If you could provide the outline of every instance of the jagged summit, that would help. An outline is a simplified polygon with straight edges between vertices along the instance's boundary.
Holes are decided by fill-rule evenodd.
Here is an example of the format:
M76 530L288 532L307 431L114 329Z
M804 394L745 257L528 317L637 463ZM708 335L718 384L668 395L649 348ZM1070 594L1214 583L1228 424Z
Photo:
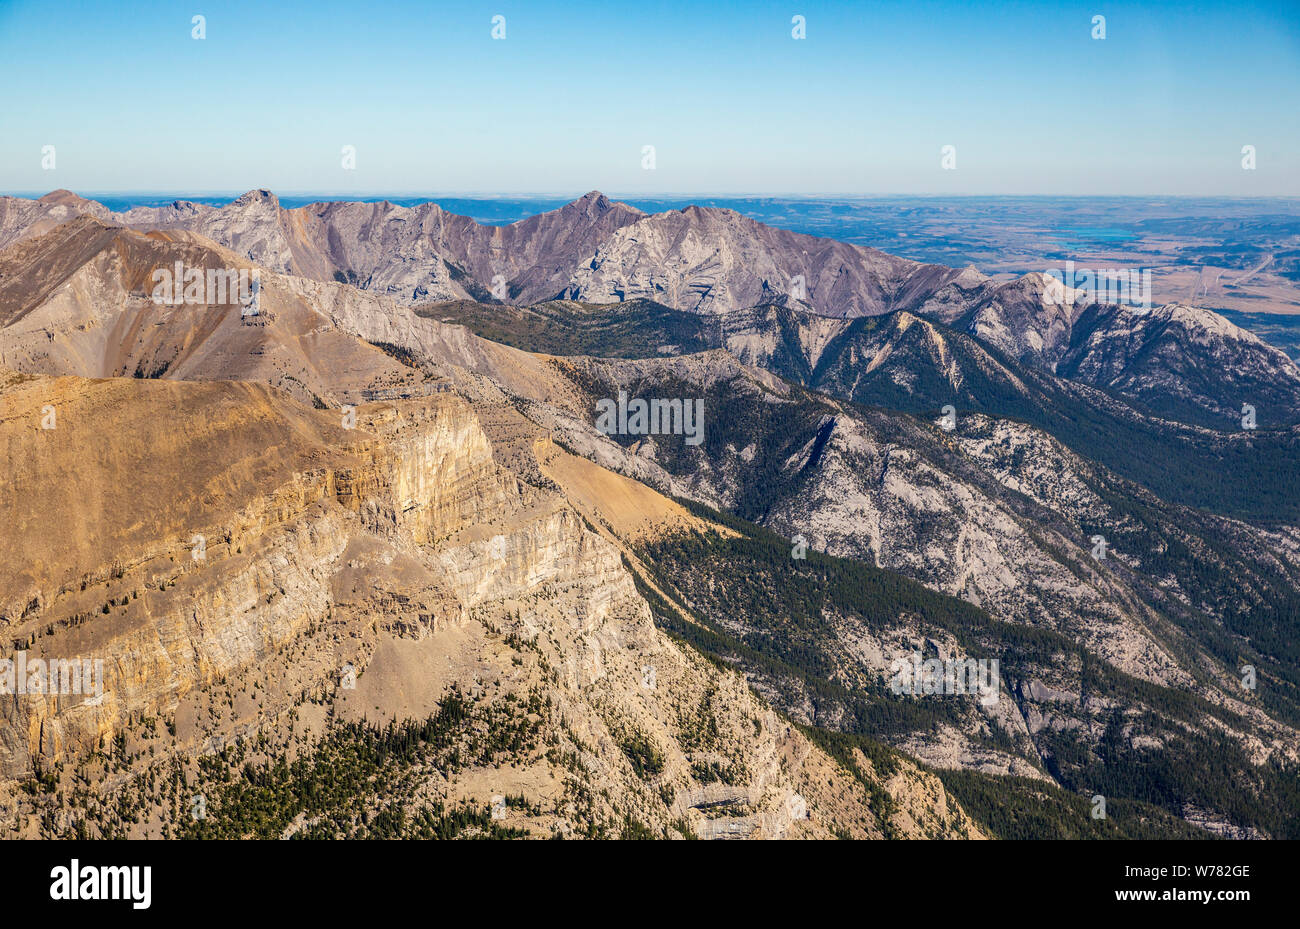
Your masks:
M592 190L561 208L561 211L575 212L590 217L598 217L609 212L614 211L633 216L641 216L645 215L642 211L623 202L611 199L599 190Z
M269 204L278 208L280 204L278 196L268 189L261 188L249 190L233 201L231 205Z

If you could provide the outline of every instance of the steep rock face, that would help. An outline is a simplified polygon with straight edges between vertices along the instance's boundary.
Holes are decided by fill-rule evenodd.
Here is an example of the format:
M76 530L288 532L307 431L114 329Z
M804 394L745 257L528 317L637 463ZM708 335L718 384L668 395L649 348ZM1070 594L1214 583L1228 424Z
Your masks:
M443 237L447 249L481 287L492 293L495 281L505 285L504 294L498 298L512 303L527 304L555 297L562 292L575 265L588 259L598 247L619 229L639 220L645 215L627 204L612 200L595 190L565 206L504 226L477 226L464 230L459 238Z
M788 306L773 303L717 315L721 344L744 364L767 369L802 381L799 375L809 378L825 356L826 352L851 325L850 321L813 315Z
M901 802L897 814L874 809L864 783L882 784L868 771L846 771L755 699L741 679L678 647L656 629L623 561L617 537L592 530L554 482L542 485L503 467L498 456L545 440L533 427L502 412L486 426L470 406L450 395L364 407L352 429L334 412L304 409L282 394L254 384L40 378L8 373L1 388L3 443L18 467L0 505L17 538L31 539L22 558L6 551L0 583L7 639L32 658L98 658L104 662L102 694L7 695L0 718L0 818L14 835L63 830L92 809L99 827L158 834L186 828L154 777L179 763L203 784L199 755L221 757L254 739L260 752L303 751L330 726L313 708L326 701L340 720L420 719L452 683L496 718L542 694L548 711L519 725L541 726L556 753L517 750L515 772L501 761L446 774L430 769L410 802L488 803L495 792L524 795L535 812L512 823L542 835L617 827L625 818L662 833L673 823L707 837L823 837L831 834L980 835L933 778L904 763L890 781L901 796L939 797L931 809ZM47 813L12 788L31 773L77 770L96 788ZM725 763L731 787L720 797L698 773L713 762ZM104 813L106 804L120 810L124 790L138 815L127 821ZM339 675L354 665L360 677L352 690L340 690ZM58 411L54 429L39 428L46 405ZM556 468L564 482L578 472Z
M1045 520L1039 524L1004 498L996 484L983 482L925 448L933 441L902 421L899 429L884 428L844 409L829 406L808 412L808 422L777 413L760 426L762 413L750 413L731 423L706 418L706 451L667 458L658 437L629 448L592 435L588 424L558 420L566 444L592 456L599 463L680 495L733 511L754 508L763 513L761 523L789 538L800 534L815 549L860 559L917 579L939 591L961 597L1020 625L1060 627L1083 637L1126 672L1152 680L1187 683L1188 679L1162 647L1151 640L1138 620L1147 610L1125 587L1100 572L1082 585L1075 571L1087 561L1086 536L1069 537ZM748 380L749 372L722 364L708 366L699 357L632 363L593 362L600 378L637 396L637 386L670 380L704 394L706 412L714 395L751 396L757 406L798 408L799 396L786 397ZM762 482L753 482L755 447L773 441L769 427L789 442L767 463L774 472ZM766 497L776 480L786 487L777 497Z
M146 236L86 218L19 244L0 257L1 348L25 373L141 374L141 382L15 378L5 440L23 493L5 502L28 550L7 559L0 613L32 654L113 654L112 687L102 700L15 701L0 738L5 769L19 776L102 749L127 768L156 749L147 718L176 726L165 752L224 751L239 733L303 736L284 722L327 696L333 720L420 719L452 682L505 715L513 696L561 758L516 752L526 774L508 783L490 754L469 773L421 772L428 795L483 804L497 791L518 789L548 811L519 819L539 834L632 822L665 832L683 823L702 836L967 833L967 823L914 768L905 781L837 755L834 762L751 698L745 684L666 640L650 620L643 577L625 528L655 534L626 511L673 509L546 444L549 431L591 459L664 489L734 511L825 550L884 567L984 608L1005 641L1049 644L1022 664L997 711L965 710L891 743L932 763L1043 778L1050 764L1119 730L1132 749L1169 748L1182 732L1222 732L1257 763L1294 757L1295 732L1268 715L1285 705L1294 662L1277 635L1297 585L1297 540L1290 529L1263 530L1167 505L1077 457L1033 427L963 412L956 430L819 399L768 373L743 368L724 350L645 363L550 359L493 344L350 285L265 271L267 326L233 330L221 305L168 315L142 303L139 283L158 260L244 261L199 234L180 230ZM1013 392L1046 377L1004 361L970 337L907 311L849 322L808 315L780 294L762 308L716 313L718 343L752 361L853 396L874 377L921 396L962 395L979 379ZM835 685L876 691L888 659L922 648L948 657L974 654L958 632L935 633L912 613L894 615L883 629L850 612L822 616L835 633L818 641ZM703 397L709 412L701 448L664 435L612 441L591 429L592 402L618 392ZM792 698L776 675L750 682L796 720L833 727L853 714L809 689ZM884 813L868 796L884 782L914 796L908 817ZM1241 693L1233 673L1244 653L1270 685L1261 699ZM352 431L338 411L304 409L378 398ZM38 832L36 806L17 799L0 818ZM365 672L355 694L337 694L334 684L345 661ZM726 584L707 576L686 591L697 605ZM673 681L671 692L645 694L645 668ZM1104 562L1087 551L1099 529L1114 547ZM226 376L276 386L173 383ZM1114 370L1136 370L1141 352L1124 349ZM201 565L192 555L194 526L210 544ZM746 618L719 608L722 620L743 633ZM51 512L74 515L42 538ZM49 405L59 425L40 428Z
M1293 523L1300 518L1294 501L1278 489L1296 477L1296 428L1269 429L1289 406L1293 380L1279 368L1270 381L1244 359L1240 387L1232 373L1215 380L1206 360L1215 353L1196 348L1151 372L1152 382L1168 385L1134 399L1036 369L961 330L908 311L836 321L775 304L705 317L635 300L600 316L598 305L553 302L525 310L502 310L463 304L419 309L418 314L447 319L518 347L538 347L556 355L594 355L619 358L673 357L723 347L733 356L836 398L925 416L951 405L955 412L976 411L1026 422L1061 441L1077 455L1151 489L1165 500L1255 521ZM1219 395L1238 404L1231 419L1181 399ZM1145 360L1125 354L1124 371L1141 371ZM1255 406L1258 430L1248 429L1243 405ZM1258 346L1242 346L1248 357Z
M13 701L6 708L27 715L26 725L13 718L11 730L40 734L34 745L10 744L4 770L12 777L28 767L31 756L55 762L86 753L134 719L173 711L181 694L256 661L266 661L331 610L330 578L352 537L386 532L370 495L401 476L391 457L379 458L332 414L301 410L285 396L245 384L177 385L153 382L26 379L7 376L5 442L21 461L3 507L8 522L28 543L25 557L6 556L5 619L10 637L44 655L96 657L106 663L102 700ZM57 411L53 429L33 429L47 407ZM473 467L473 442L462 442L467 467ZM436 498L418 502L438 510Z
M488 295L457 265L455 252L447 250L447 241L461 241L469 231L479 227L470 219L450 214L433 203L407 208L384 202L315 204L282 213L284 222L291 231L291 254L275 270L319 280L341 281L403 302L467 297L471 290L481 297Z
M576 261L587 255L614 230L641 217L640 211L592 192L558 210L540 214L506 226L486 226L447 211L430 202L406 208L389 203L330 202L285 211L268 191L251 192L224 207L209 210L175 208L155 213L128 211L121 221L136 228L177 227L194 230L271 269L313 279L340 281L406 303L466 298L493 299L498 291L502 299L531 302L557 295Z
M287 268L292 252L287 225L278 198L268 190L254 190L245 194L225 208L195 214L199 221L195 227L184 227L226 247L256 264L276 270ZM172 219L182 219L186 215L181 211L175 211Z
M1145 621L1152 632L1180 651L1188 633L1206 614L1228 629L1238 628L1244 617L1259 617L1261 624L1245 635L1257 637L1290 609L1288 592L1300 583L1300 532L1293 526L1258 527L1245 522L1167 503L1144 489L1125 482L1068 450L1061 443L1025 425L977 415L964 416L953 436L963 452L999 483L1058 514L1078 537L1091 540L1093 567L1102 562L1151 607ZM1239 683L1230 674L1218 676L1218 683L1236 697ZM1105 539L1104 555L1096 554L1096 537ZM1233 654L1233 646L1219 653L1221 660ZM1218 579L1206 584L1205 574Z
M85 207L5 198L0 204L0 248L51 228L51 210L69 220L81 211L143 231L183 229L203 235L255 263L278 272L347 283L411 304L468 298L526 304L561 296L606 303L642 295L693 313L738 309L773 300L790 300L827 316L850 317L909 307L945 285L974 286L984 279L972 269L962 271L909 261L872 250L766 226L728 210L695 207L650 216L593 191L564 207L502 227L485 226L429 203L404 208L388 203L321 203L286 211L272 192L255 189L219 209L182 201L160 208L136 208L117 215L87 200Z
M938 408L948 401L963 407L986 407L996 397L1028 397L1031 392L1018 373L964 334L905 310L850 320L832 320L775 306L767 306L724 314L720 318L726 348L742 362L766 369L834 397L905 409Z
M1028 625L1068 629L1125 672L1165 683L1185 683L1189 680L1166 651L1147 636L1137 620L1143 612L1126 592L1101 575L1084 585L1070 569L1083 561L1078 541L1025 525L1020 516L988 490L956 481L909 448L881 440L853 421L834 420L814 474L801 493L774 508L768 524L786 537L803 534L815 548L837 554L869 559L985 608L993 615ZM807 465L810 447L789 463L792 470Z
M847 319L909 310L958 327L1020 362L1123 394L1155 414L1221 428L1248 403L1262 425L1287 424L1300 417L1300 369L1281 353L1208 311L1172 305L1149 313L1088 303L1086 295L1041 272L998 285L974 271L921 264L868 249L770 227L728 210L694 207L649 216L594 191L564 207L502 227L485 226L429 203L407 208L383 203L335 202L285 210L270 191L258 189L218 209L185 202L117 214L61 190L37 201L0 199L0 248L51 230L59 220L85 214L145 231L159 229L195 232L259 266L311 280L342 282L407 305L466 300L528 304L558 297L598 304L647 299L674 309L723 318L763 305L784 307L787 313ZM774 320L758 320L760 333L737 331L737 319L718 319L730 346L761 354ZM780 320L781 337L824 347L823 323L796 324Z
M817 510L828 520L824 528L811 519L817 545L845 554L854 554L911 575L1030 625L1057 616L1144 614L1125 586L1072 589L1069 572L1086 558L1086 533L1079 523L1064 538L1055 526L1044 539L1015 528L1024 515L998 501L995 489L984 485L974 497L986 501L972 508L948 498L923 506L929 484L970 487L969 476L957 480L945 469L900 489L891 483L909 467L934 468L925 457L913 461L915 438L890 449L880 468L860 456L863 447L876 456L879 436L859 448L846 436L859 426L839 419L818 424L828 427L824 440L791 452L790 473L802 473L815 457L826 484ZM476 339L463 329L415 315L400 305L340 284L316 282L290 276L268 275L268 294L281 289L319 310L317 328L354 331L370 341L402 346L433 362L436 369L485 403L505 408L522 396L569 416L584 413L586 403L571 381L542 359ZM945 389L959 389L977 372L996 371L1014 385L1015 378L986 355L962 353L950 335L907 313L894 314L881 325L870 319L847 323L795 315L786 307L771 306L749 314L734 314L725 331L747 339L754 358L775 365L776 351L816 363L822 376L860 371L868 354L867 373L899 370L899 359L925 354L925 364L945 373ZM749 468L753 441L724 449L706 471L688 477L667 475L655 461L654 442L645 443L632 460L597 449L596 458L656 484L727 507L741 501L732 483ZM1086 639L1101 654L1137 676L1148 676L1145 633L1126 645L1122 628L1102 624ZM664 370L710 389L732 386L734 373L720 355L681 358ZM845 480L877 474L891 492L876 499L845 491ZM946 526L953 512L966 514L967 535L955 529L940 542L932 538L936 526ZM751 337L760 326L781 336L755 344ZM780 396L788 388L768 377L763 388ZM834 542L829 526L844 523L841 543ZM862 522L860 509L866 499L875 517ZM994 532L1021 532L1021 538L989 536ZM819 321L823 330L809 334L808 320ZM1105 605L1096 608L1083 601L1099 596ZM792 533L795 523L768 524ZM1022 587L1034 592L1029 600L1015 594ZM843 368L843 359L851 355L858 362ZM778 507L771 518L785 518Z
M1077 293L1047 274L1034 272L1004 284L985 283L970 292L948 287L928 297L916 310L949 324L962 328L1012 357L1050 370L1059 353L1070 343L1072 325L1084 306L1076 301Z
M197 233L268 269L322 281L340 281L408 304L468 298L533 302L558 295L576 264L586 259L613 231L640 218L643 213L594 191L564 207L502 227L483 225L428 202L407 208L390 203L332 202L285 210L271 191L254 189L221 208L179 200L165 207L137 207L119 214L62 190L36 201L0 197L0 249L83 214L139 230L184 230Z
M338 414L301 411L289 398L252 385L28 379L9 377L5 424L9 449L25 463L13 477L23 494L5 500L4 511L18 533L32 533L54 513L65 512L64 524L41 535L47 550L29 548L25 558L6 557L5 618L16 641L46 626L58 633L54 642L31 640L43 655L95 655L105 660L104 698L97 702L14 703L8 708L28 711L27 721L7 731L36 733L34 745L10 740L5 770L14 777L35 757L54 763L86 753L139 717L174 713L179 696L256 662L272 661L308 627L350 610L359 619L425 603L410 620L390 619L409 634L465 619L486 577L510 577L500 565L469 563L480 576L468 580L453 548L436 557L418 547L454 538L486 560L479 536L493 522L512 539L564 535L560 525L530 516L512 530L511 512L531 505L518 482L502 478L486 437L466 406L446 396L400 408L380 408L355 431L340 424ZM590 563L561 559L545 545L506 567L518 571L513 590ZM67 467L87 460L107 463L76 482L77 506L68 499ZM58 411L55 429L33 431L46 404ZM89 446L107 419L117 429L94 452ZM123 493L115 493L109 482L137 474ZM140 509L147 499L172 503ZM339 588L341 576L362 587Z

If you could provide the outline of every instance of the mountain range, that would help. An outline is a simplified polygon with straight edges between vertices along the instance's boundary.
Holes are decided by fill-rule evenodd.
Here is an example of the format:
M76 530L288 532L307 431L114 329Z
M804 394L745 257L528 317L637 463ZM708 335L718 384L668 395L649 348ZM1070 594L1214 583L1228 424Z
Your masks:
M1300 716L1300 507L1300 371L1288 357L1209 310L1177 303L1143 310L1096 304L1042 273L1007 281L767 226L725 209L694 207L649 215L596 193L508 226L485 226L431 204L323 203L287 210L266 190L217 207L185 201L119 212L61 190L36 200L0 198L0 421L11 472L0 489L0 618L15 653L107 656L104 694L5 700L0 728L0 819L19 835L404 835L944 837L1295 836ZM596 403L621 396L702 399L706 430L698 448L679 434L607 434L596 427ZM887 686L892 667L912 654L935 660L997 659L1000 698L901 695ZM260 286L254 316L236 299L174 306L150 299L156 272L176 266L255 271ZM1108 819L1088 814L1095 794L1109 799Z

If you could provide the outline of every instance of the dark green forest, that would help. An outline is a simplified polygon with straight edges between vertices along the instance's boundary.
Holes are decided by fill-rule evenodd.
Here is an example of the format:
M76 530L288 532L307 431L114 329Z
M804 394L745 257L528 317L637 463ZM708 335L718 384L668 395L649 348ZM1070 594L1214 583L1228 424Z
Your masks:
M1055 788L1033 787L1057 799L1036 814L1031 794L1013 792L998 806L999 791L981 775L942 775L960 797L971 797L975 815L998 834L1064 837L1115 828L1125 835L1182 836L1191 828L1179 818L1187 808L1213 811L1228 822L1278 837L1300 837L1300 772L1291 767L1254 765L1239 743L1208 721L1250 732L1248 720L1190 693L1137 679L1115 669L1074 640L1053 631L1002 623L966 602L931 591L896 574L809 550L805 560L791 559L789 542L761 528L682 500L696 512L743 534L729 538L717 532L684 534L646 545L640 553L659 587L677 600L671 603L643 584L657 622L674 636L728 667L740 667L780 695L777 708L812 703L814 728L892 745L945 724L971 729L972 706L954 698L931 699L894 695L881 677L854 676L844 660L832 617L847 617L876 630L905 620L923 636L947 633L968 655L998 658L1003 699L1023 700L1020 683L1040 677L1042 669L1076 668L1081 702L1070 711L1103 736L1094 743L1065 730L1043 729L1027 746L994 725L972 736L974 743L1023 757L1053 779ZM1110 826L1076 822L1071 817L1096 793L1108 797ZM1102 708L1115 705L1129 708L1123 719Z

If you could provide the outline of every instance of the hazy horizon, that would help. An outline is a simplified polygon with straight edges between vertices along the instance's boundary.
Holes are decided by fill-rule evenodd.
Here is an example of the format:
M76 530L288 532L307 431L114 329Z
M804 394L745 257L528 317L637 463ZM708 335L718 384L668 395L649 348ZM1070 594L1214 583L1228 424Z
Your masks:
M175 190L128 189L118 190L83 190L62 186L29 190L0 190L0 197L38 199L60 190L66 190L88 200L143 198L151 200L187 199L232 201L253 191L267 190L281 200L311 198L353 201L410 200L425 198L431 203L441 198L495 200L553 200L570 202L597 191L612 200L634 201L685 200L695 198L801 201L946 200L969 199L1007 200L1059 200L1300 201L1300 194L1208 194L1142 193L1108 194L1006 193L838 192L808 193L803 192L709 191L617 192L593 187L578 191L523 191L457 190L409 191L393 190L355 191L282 189L260 185L245 188L218 190L179 189Z
M1300 197L1300 19L1293 4L1273 1L1244 8L1219 0L1188 6L1156 0L1113 9L1069 0L978 8L952 0L850 4L723 3L702 9L678 0L637 5L614 16L599 3L546 1L524 9L401 2L379 5L233 2L185 9L156 0L139 0L100 9L65 0L0 2L0 75L12 90L0 122L0 189L102 191L329 191L336 197L437 190L445 195L546 196L551 191L617 190L620 197L729 196L1183 196ZM1254 167L1243 168L1245 146L1253 147ZM491 36L499 15L504 39Z

